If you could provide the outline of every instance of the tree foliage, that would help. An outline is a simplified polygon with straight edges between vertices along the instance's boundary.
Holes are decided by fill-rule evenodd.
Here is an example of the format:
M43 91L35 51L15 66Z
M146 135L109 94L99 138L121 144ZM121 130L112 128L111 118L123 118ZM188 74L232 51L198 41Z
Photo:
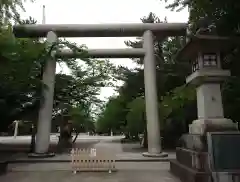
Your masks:
M128 112L126 116L126 120L127 122L126 127L126 131L129 132L130 137L131 136L138 137L138 134L142 133L144 130L146 126L145 106L145 102L143 98L144 97L138 97L135 99L127 105L128 111Z
M36 0L2 0L0 3L0 25L3 25L9 23L9 20L15 20L15 22L19 22L21 21L19 11L19 9L25 11L23 4L23 3L27 1L33 2Z
M109 135L111 131L116 132L118 132L122 130L126 122L125 117L125 113L126 113L125 109L125 105L126 103L123 97L119 96L115 97L111 97L102 110L103 111L99 114L97 124L97 131L101 133L109 133Z
M188 7L190 11L189 21L192 25L192 33L193 35L200 26L204 26L211 30L216 34L222 36L234 36L239 35L239 31L240 23L239 19L235 18L239 16L240 12L240 2L235 0L226 1L220 0L222 1L214 0L210 1L204 0L190 0L186 1L178 0L168 0L169 6L167 7L173 10L180 10ZM229 78L222 86L224 107L225 109L225 116L230 118L238 122L240 118L237 114L240 103L238 102L240 94L238 94L240 77L238 69L239 65L239 61L240 53L238 46L234 51L229 53L228 59L223 59L221 63L224 69L230 69L232 77Z
M157 75L157 81L158 97L161 128L164 128L166 120L170 117L172 117L172 113L178 112L180 110L185 106L185 103L194 101L195 99L194 88L184 86L186 77L190 72L190 65L174 59L176 54L181 47L184 41L184 37L172 37L161 41L156 40L154 45L155 47L156 71ZM132 70L125 68L120 69L118 73L118 79L120 79L125 83L118 89L119 96L114 99L115 101L122 97L124 102L119 108L114 107L117 112L106 112L107 110L111 110L112 105L106 105L105 109L102 113L101 118L98 122L105 122L104 118L112 118L108 121L117 124L122 122L119 122L120 117L114 113L121 113L121 120L126 121L124 126L125 128L125 133L130 132L130 135L136 135L140 133L143 133L146 128L145 97L144 99L144 80L143 59L134 59L132 60L138 64L138 67ZM149 15L141 19L143 23L157 23L162 21L151 12ZM130 47L135 48L142 48L142 38L137 38L136 41L126 41L125 44ZM184 118L176 118L180 121L185 123Z
M157 79L158 97L161 129L167 130L161 133L167 133L174 134L171 132L179 133L177 131L186 132L188 127L187 125L193 120L197 118L196 99L195 88L185 84L185 79L191 72L190 65L175 59L175 55L185 44L185 37L170 37L160 42L156 40L155 45ZM225 1L214 0L210 1L206 0L167 0L168 4L167 8L173 11L180 11L185 8L189 8L189 26L192 36L201 27L207 28L211 32L221 36L234 36L239 35L240 20L235 17L239 17L240 7L240 2L235 0ZM126 69L122 68L118 77L124 81L123 86L118 89L119 97L124 97L126 103L124 108L118 108L121 110L127 110L125 117L131 125L135 122L135 127L138 128L136 123L141 123L141 118L137 117L141 115L142 111L137 111L141 104L132 104L137 103L139 98L144 98L143 67L143 59L134 59L132 60L139 64L139 67L133 70ZM240 76L238 71L240 54L239 47L235 47L237 48L228 54L230 55L226 59L222 59L222 68L230 70L232 75L222 86L224 107L225 111L225 116L236 121L240 120L238 113L240 104L239 100ZM162 22L154 14L150 13L149 16L143 18L141 22L145 23ZM138 37L136 41L125 41L126 45L130 47L138 48L142 47L142 39ZM136 111L136 117L130 116L135 114L131 111ZM126 107L130 105L132 107Z
M0 25L0 83L1 81L0 90L1 94L0 99L1 130L2 131L6 131L8 126L15 120L27 120L36 121L41 101L45 99L42 96L42 88L47 89L45 85L42 84L42 75L44 71L46 62L49 58L49 50L45 50L46 44L38 39L20 38L15 38L12 32L10 21L17 17L18 19L18 23L25 24L33 24L37 22L32 18L25 20L21 20L19 15L17 9L23 8L21 0L13 0L11 1L1 1L0 6L1 14L0 19L5 23ZM92 109L93 105L97 106L102 103L98 96L102 87L111 85L111 82L115 68L108 60L99 60L87 58L87 47L74 44L65 40L60 40L59 42L51 47L51 50L64 48L68 48L76 52L82 53L82 60L76 59L57 58L57 64L62 63L67 66L71 73L70 75L63 73L57 73L56 76L54 100L53 113L53 118L55 118L71 108L79 105L88 107L88 111Z

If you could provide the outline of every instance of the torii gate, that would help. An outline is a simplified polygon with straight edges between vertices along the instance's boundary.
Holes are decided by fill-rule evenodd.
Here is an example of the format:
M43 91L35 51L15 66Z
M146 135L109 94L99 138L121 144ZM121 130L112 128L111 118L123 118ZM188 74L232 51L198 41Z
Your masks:
M160 136L160 130L157 99L156 76L154 49L154 36L161 40L169 36L182 36L186 35L187 23L137 23L135 24L86 24L74 25L70 24L60 25L17 25L13 27L13 31L16 37L23 38L32 38L47 37L47 42L49 46L57 42L58 37L139 37L143 36L143 48L133 49L129 48L125 49L100 49L88 50L88 56L96 58L137 58L144 57L144 75L145 91L146 111L148 138L148 152L143 154L144 156L161 157L167 156L168 155L162 152ZM53 102L56 62L53 57L59 57L80 58L79 54L64 50L59 51L51 58L47 61L46 68L43 74L43 83L49 87L43 91L45 101L42 105L39 112L38 127L35 152L39 155L48 155L48 151L50 140L51 123Z

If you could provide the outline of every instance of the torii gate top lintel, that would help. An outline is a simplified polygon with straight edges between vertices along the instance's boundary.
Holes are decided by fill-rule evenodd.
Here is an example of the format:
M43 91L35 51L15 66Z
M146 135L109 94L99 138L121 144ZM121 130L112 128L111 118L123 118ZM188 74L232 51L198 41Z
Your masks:
M58 37L138 37L142 36L145 31L148 30L152 31L154 35L158 37L175 36L182 36L186 34L187 23L133 23L135 24L128 23L123 24L43 24L21 25L16 25L13 27L13 31L16 37L22 38L29 37L31 38L46 37L48 32L53 31L57 34Z

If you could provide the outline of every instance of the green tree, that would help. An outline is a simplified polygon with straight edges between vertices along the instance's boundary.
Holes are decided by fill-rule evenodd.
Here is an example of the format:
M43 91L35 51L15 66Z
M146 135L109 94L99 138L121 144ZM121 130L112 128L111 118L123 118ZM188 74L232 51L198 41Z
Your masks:
M160 42L158 41L155 42L156 67L157 77L157 84L159 105L159 109L161 125L161 128L163 128L165 120L166 120L168 115L180 104L172 104L167 108L161 106L165 105L166 100L168 95L174 96L175 93L179 93L177 88L185 84L185 79L187 75L191 72L191 66L185 62L181 62L175 59L174 57L180 48L181 48L184 41L184 37L172 37ZM125 93L121 90L125 90L126 96L130 92L136 94L132 97L136 97L140 95L144 97L144 85L143 78L144 76L143 69L137 69L133 72L127 73L124 86L121 88L120 93ZM161 22L158 17L151 13L147 16L142 19L143 23L147 22L156 23ZM141 47L142 41L137 41L135 42L126 42L127 45L135 48L137 47ZM141 65L143 64L143 60L139 59L134 61ZM183 92L187 89L182 89L181 92ZM194 89L190 87L190 90L194 90ZM130 77L129 75L135 75ZM129 84L133 83L133 85ZM175 88L177 89L175 92Z
M20 21L19 9L25 11L23 4L23 2L30 1L30 2L34 2L36 0L2 0L0 3L0 25L6 24L9 23L9 20L15 20L16 22L20 22L21 20Z
M161 129L165 129L165 124L170 118L177 113L183 112L182 108L186 108L184 102L195 102L195 97L193 96L191 101L189 101L185 98L190 91L196 91L191 87L187 87L183 86L185 83L185 79L187 75L191 72L191 65L174 59L175 55L182 46L185 40L184 37L178 37L174 38L168 38L164 40L160 41L156 40L154 46L155 44L155 54L156 64L157 82L158 96L160 119L161 125ZM142 123L145 121L142 116L145 111L144 104L145 101L144 96L144 80L143 59L133 59L133 61L137 63L138 67L132 70L122 67L118 71L116 77L124 82L123 86L117 89L120 97L124 98L124 102L123 106L119 107L118 112L123 112L121 119L127 121L125 130L128 131L132 130L133 132L137 133L137 131L143 131L143 128L146 128L146 123L144 127L142 127ZM156 23L161 22L159 18L152 13L142 19L142 23ZM142 47L142 39L138 37L136 41L125 41L126 45L133 48L138 48ZM180 122L186 123L190 121L184 120L186 116L182 114L180 118L175 118ZM183 97L182 95L178 97L177 93L183 93L185 99L179 99ZM106 113L105 110L101 113L105 116ZM105 120L102 115L100 119ZM119 122L115 120L111 122ZM142 103L140 106L140 101ZM167 103L169 105L166 107ZM138 128L135 126L140 126ZM168 20L164 20L165 22ZM140 125L137 123L141 123Z
M216 34L222 36L235 36L239 34L240 20L234 17L239 17L240 7L240 2L235 0L225 1L219 1L215 0L211 1L203 0L187 0L189 1L177 0L173 1L169 0L169 4L168 8L170 8L174 11L175 10L181 10L188 7L190 10L189 23L193 24L192 25L192 33L193 35L200 26L204 26ZM222 85L224 108L225 112L225 116L234 120L239 122L240 118L238 114L237 115L240 105L238 101L240 97L238 90L239 90L240 76L238 69L240 65L239 60L240 54L239 47L236 47L236 49L229 53L226 59L222 60L221 63L224 69L229 69L232 76Z
M0 113L2 117L1 127L0 131L6 131L9 125L13 121L22 119L27 120L36 121L41 100L43 99L41 93L43 85L41 81L45 63L47 59L48 53L45 49L45 43L40 42L38 39L28 39L26 38L16 39L12 33L11 25L7 26L6 24L0 26L0 54L1 62L0 75L1 87L0 106ZM53 117L60 114L70 106L85 102L89 102L93 105L97 105L102 104L98 97L101 88L107 85L111 85L111 78L115 68L108 60L104 60L88 59L86 56L86 47L76 45L62 39L57 46L61 48L68 47L76 51L81 51L83 59L79 61L76 59L68 59L58 58L56 62L60 63L64 62L71 71L71 75L62 74L62 73L56 75L56 81L53 112ZM10 20L15 16L17 17L18 12L10 8L19 9L17 8L22 7L21 1L1 1L1 10L3 18L8 17L7 19ZM36 23L35 19L21 20L19 16L19 23L27 24ZM7 16L8 13L12 14Z
M109 99L109 100L106 104L103 110L100 114L97 121L97 131L101 133L106 133L110 134L111 131L116 132L117 132L121 131L126 122L125 114L126 112L125 107L126 101L125 103L124 98L117 96L118 97L113 97Z
M23 109L30 108L31 104L36 102L37 98L40 98L40 92L41 82L40 78L41 74L41 66L38 61L44 46L40 42L36 40L24 39L15 39L12 34L10 28L8 29L2 29L0 36L0 50L1 64L0 73L1 89L0 104L2 120L2 125L1 129L6 129L8 123L19 118L23 113Z
M138 139L138 135L142 133L143 133L146 128L146 124L145 107L145 102L143 98L142 97L138 97L128 104L128 112L126 118L127 121L126 130L129 134L131 138Z
M90 106L89 104L84 106L82 105L78 105L74 107L72 107L69 114L73 125L73 129L75 130L75 139L74 137L73 142L74 144L80 132L88 132L94 130L94 126L92 118L90 114Z

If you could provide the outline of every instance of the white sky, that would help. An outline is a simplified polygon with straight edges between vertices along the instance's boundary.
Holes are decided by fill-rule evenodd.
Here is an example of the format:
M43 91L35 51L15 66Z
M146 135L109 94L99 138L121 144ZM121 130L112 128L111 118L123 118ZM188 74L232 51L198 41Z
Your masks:
M42 6L45 5L46 7L46 24L86 24L109 23L139 23L141 22L140 18L146 16L151 12L155 13L162 20L167 17L168 22L187 22L188 18L188 14L187 10L180 12L172 12L169 10L165 9L166 4L163 1L157 0L92 0L38 0L34 3L25 3L26 12L22 14L23 18L28 18L26 17L32 16L38 23L42 23ZM73 38L75 39L68 39L79 44L86 44L88 48L125 48L124 40L132 40L129 38ZM119 65L119 64L133 68L135 66L130 59L111 59L115 64ZM103 88L101 92L100 98L104 99L114 94L113 88ZM56 71L60 71L60 67L58 67Z

